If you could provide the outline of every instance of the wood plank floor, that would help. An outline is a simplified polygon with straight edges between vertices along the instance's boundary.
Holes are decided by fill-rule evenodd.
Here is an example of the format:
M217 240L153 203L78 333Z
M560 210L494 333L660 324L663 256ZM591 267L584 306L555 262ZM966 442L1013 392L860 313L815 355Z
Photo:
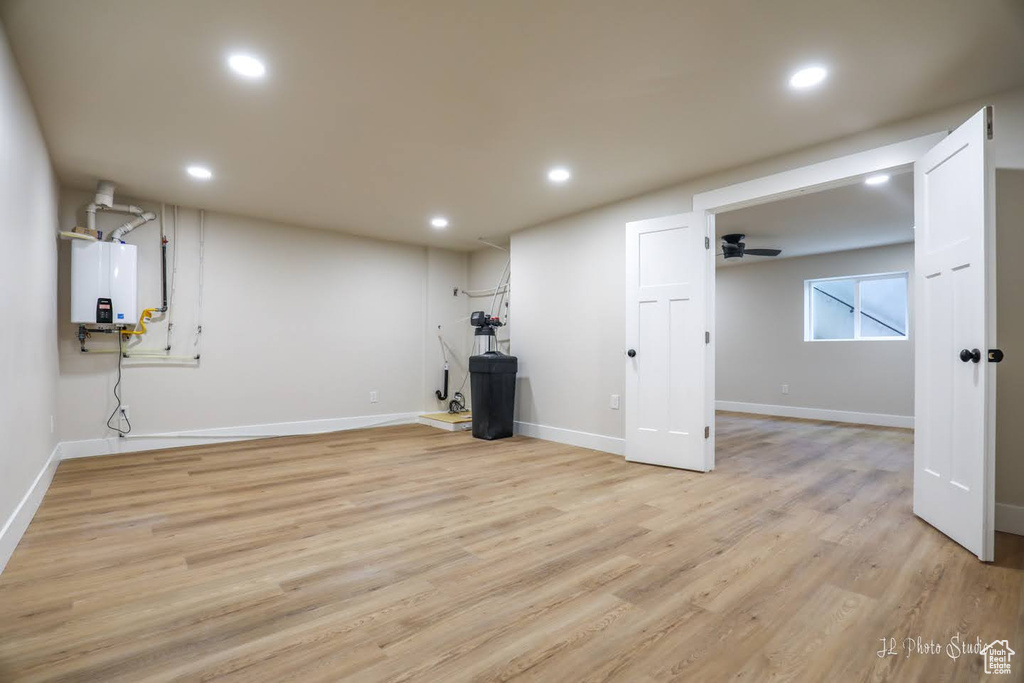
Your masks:
M1020 654L1012 681L1024 670L1024 537L999 535L996 562L986 566L911 514L911 434L907 431L726 414L718 416L718 470L706 475L626 463L621 457L519 437L490 443L417 425L62 462L42 506L0 580L0 681L485 681L513 679L547 681L891 680L964 681L982 678L981 656L969 653L952 660L944 651L955 634L972 643L1006 638ZM942 654L906 653L904 638L940 643ZM894 638L897 656L878 657L883 638Z

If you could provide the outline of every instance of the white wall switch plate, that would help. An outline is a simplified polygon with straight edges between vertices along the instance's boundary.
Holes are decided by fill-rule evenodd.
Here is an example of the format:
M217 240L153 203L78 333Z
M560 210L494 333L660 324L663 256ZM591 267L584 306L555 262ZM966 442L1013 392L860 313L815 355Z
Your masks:
M616 394L612 394L610 397L609 407L614 410L618 410L620 407L620 395Z
M789 385L784 383L781 387L782 394L784 395L788 395L789 393Z
M370 394L370 402L373 403L377 403L378 401L378 392L376 391L371 391Z

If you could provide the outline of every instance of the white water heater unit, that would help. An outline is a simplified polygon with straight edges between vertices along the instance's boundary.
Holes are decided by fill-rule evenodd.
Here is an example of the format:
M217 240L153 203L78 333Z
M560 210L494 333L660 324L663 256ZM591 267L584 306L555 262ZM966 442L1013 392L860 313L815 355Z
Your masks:
M71 270L71 322L78 324L100 324L133 325L138 321L137 304L137 246L113 242L73 240L71 244L72 253Z

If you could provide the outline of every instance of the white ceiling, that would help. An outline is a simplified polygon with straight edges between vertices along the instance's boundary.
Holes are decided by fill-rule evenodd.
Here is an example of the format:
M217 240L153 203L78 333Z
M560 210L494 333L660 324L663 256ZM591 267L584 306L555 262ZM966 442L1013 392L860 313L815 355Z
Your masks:
M399 240L472 249L477 236L494 236L689 178L1024 84L1024 4L1017 0L901 0L897 2L822 2L818 0L519 0L507 3L460 0L1 0L0 14L28 84L59 174L72 187L91 188L98 177L113 179L129 195ZM224 67L227 53L242 49L264 57L269 71L263 83L241 82ZM811 62L826 63L832 72L825 86L813 92L793 92L784 85L791 70ZM544 171L556 162L572 167L576 177L564 187L549 186ZM217 176L203 185L182 172L191 162L206 162ZM452 219L446 231L432 231L427 220L440 212Z
M745 244L747 248L780 248L783 253L776 257L745 256L739 259L718 258L719 267L778 260L784 258L909 242L914 240L914 214L913 173L906 170L892 176L887 184L876 186L865 185L861 179L843 186L723 213L716 215L716 233L718 237L731 233L746 234Z

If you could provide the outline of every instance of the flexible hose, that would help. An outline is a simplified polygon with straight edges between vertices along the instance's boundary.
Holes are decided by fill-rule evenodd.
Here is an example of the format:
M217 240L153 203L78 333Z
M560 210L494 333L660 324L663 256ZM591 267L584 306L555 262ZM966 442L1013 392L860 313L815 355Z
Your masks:
M141 335L145 334L146 330L145 322L153 316L153 314L159 309L152 308L148 308L143 310L142 314L137 325L137 329L131 331L125 330L121 330L121 335L129 336L130 335Z

